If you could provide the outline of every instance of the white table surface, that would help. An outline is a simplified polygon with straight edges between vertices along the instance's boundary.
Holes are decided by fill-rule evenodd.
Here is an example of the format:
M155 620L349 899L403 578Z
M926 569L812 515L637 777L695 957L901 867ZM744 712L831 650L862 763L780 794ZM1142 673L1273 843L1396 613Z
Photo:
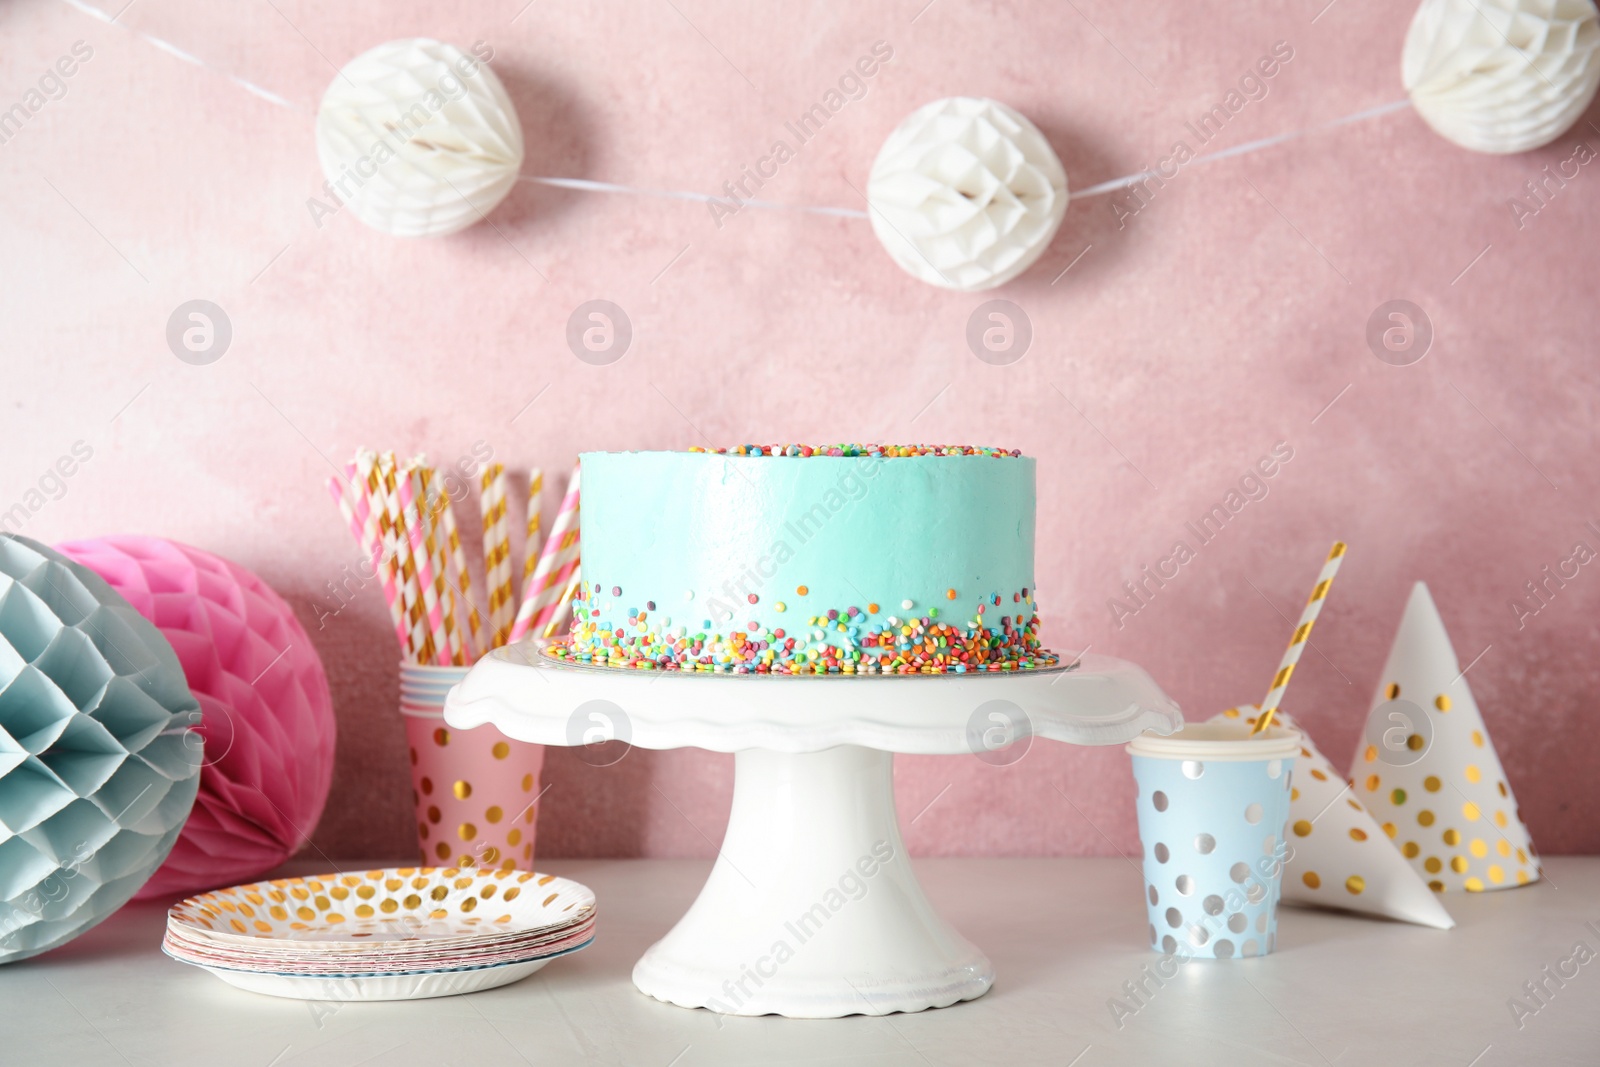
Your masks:
M917 860L927 894L953 924L988 953L998 969L995 988L980 1000L918 1014L817 1021L726 1017L668 1006L639 994L628 979L634 960L682 914L707 875L708 861L551 861L546 869L587 883L599 894L600 916L596 944L514 986L472 995L411 1003L316 1005L244 993L159 953L164 908L135 904L75 941L41 958L0 967L0 1064L264 1067L398 1063L443 1067L494 1064L619 1064L672 1067L712 1064L1054 1064L1216 1064L1405 1065L1600 1064L1600 957L1581 966L1519 1030L1507 1003L1546 967L1556 968L1580 941L1600 953L1600 858L1547 857L1548 881L1532 887L1446 899L1459 926L1448 932L1328 912L1284 908L1276 954L1254 960L1190 961L1119 1028L1108 1004L1161 957L1144 949L1146 924L1138 872L1122 859Z

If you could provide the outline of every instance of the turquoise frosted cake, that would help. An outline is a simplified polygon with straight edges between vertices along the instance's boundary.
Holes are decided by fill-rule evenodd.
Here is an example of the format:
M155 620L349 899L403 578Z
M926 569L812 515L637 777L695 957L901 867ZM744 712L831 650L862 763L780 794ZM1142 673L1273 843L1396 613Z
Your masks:
M721 451L585 453L581 457L582 581L574 597L572 634L548 653L570 660L620 667L756 673L950 673L1034 669L1057 661L1040 647L1034 595L1035 462L1014 452L957 446L775 445Z

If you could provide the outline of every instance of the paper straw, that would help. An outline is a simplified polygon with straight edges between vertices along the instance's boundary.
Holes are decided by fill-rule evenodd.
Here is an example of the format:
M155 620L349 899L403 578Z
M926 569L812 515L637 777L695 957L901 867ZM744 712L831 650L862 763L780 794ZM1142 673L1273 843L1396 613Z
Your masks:
M435 597L442 617L444 637L448 651L448 664L460 666L464 663L459 614L449 583L446 549L439 512L431 496L430 489L433 472L422 455L417 455L408 464L424 544L433 578Z
M548 639L553 635L565 610L570 603L581 581L581 564L573 566L571 577L553 610L553 614L549 621L540 632L542 637Z
M356 491L357 482L353 463L347 466L348 484L331 475L327 482L327 487L361 550L370 554L376 572L382 581L385 596L402 654L407 648L409 635L391 576L385 569L382 562L383 550L381 542L376 536L376 524L370 521L370 507L364 496Z
M442 534L440 542L441 552L448 553L451 575L449 592L454 602L454 617L457 621L456 632L462 647L463 658L458 665L468 665L476 661L482 642L482 615L473 592L473 584L448 491L441 480L439 494L431 506L440 523ZM433 469L422 467L425 500L432 492ZM464 613L468 623L468 631L462 632L459 627L459 620Z
M1280 705L1282 697L1304 648L1346 551L1345 542L1335 542L1326 560L1318 579L1304 608L1298 625L1285 652L1270 689L1261 703L1261 709L1251 734L1259 734L1269 726Z
M401 578L400 588L406 604L406 612L412 636L409 646L413 653L413 661L419 664L433 664L437 659L437 650L430 627L423 588L405 517L396 458L391 451L376 458L376 472L381 486L380 495L388 525L387 547L396 557Z
M483 546L488 597L488 609L492 648L506 644L514 621L515 597L511 564L505 469L502 464L490 464L480 474L480 507L482 512Z
M530 632L547 625L555 613L559 592L570 578L578 563L580 552L579 499L580 470L575 468L564 499L531 579L524 584L523 597L510 638L514 643Z
M521 587L525 599L527 596L540 554L540 539L543 479L542 469L535 467L529 470L529 489L527 505L527 523Z
M410 462L396 472L397 493L402 518L399 541L408 544L431 638L431 656L425 661L448 667L453 662L448 634L445 629L443 607L439 602L440 586L436 584L433 566L433 553L425 535L424 525L416 504L414 471Z

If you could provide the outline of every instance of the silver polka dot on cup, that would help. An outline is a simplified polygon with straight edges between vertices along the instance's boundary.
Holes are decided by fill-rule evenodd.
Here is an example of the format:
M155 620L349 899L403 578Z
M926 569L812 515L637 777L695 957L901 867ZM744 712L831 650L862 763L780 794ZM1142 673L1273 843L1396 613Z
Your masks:
M1223 959L1231 958L1233 955L1234 947L1231 941L1227 939L1219 939L1214 946L1213 951L1216 958Z
M1168 847L1163 843L1158 842L1154 847L1153 852L1157 861L1164 864L1169 861L1170 853Z
M1207 915L1216 916L1222 913L1224 906L1222 897L1216 894L1212 894L1205 897L1202 903L1202 908Z
M1283 771L1283 761L1280 759L1274 759L1267 762L1267 773L1269 778L1275 779L1279 778Z
M1267 889L1265 885L1258 882L1249 886L1246 891L1247 900L1252 904L1259 904L1267 897Z
M1235 912L1227 919L1227 925L1230 932L1236 933L1242 933L1246 931L1248 927L1248 918L1241 912Z
M1273 856L1276 850L1277 842L1275 835L1270 835L1263 841L1263 854L1266 856Z
M1242 884L1246 881L1250 874L1250 869L1249 865L1241 861L1234 864L1230 867L1229 874L1232 881L1237 884Z
M1176 889L1180 895L1187 896L1192 895L1194 888L1194 882L1190 875L1182 874L1177 877L1175 883Z
M1203 946L1210 940L1210 935L1204 926L1196 924L1189 927L1189 939L1192 944L1196 946Z
M1244 815L1246 822L1252 825L1256 825L1260 823L1264 815L1264 811L1263 806L1259 803L1252 803L1246 807Z
M1265 933L1268 925L1268 917L1267 913L1263 912L1257 915L1255 925L1258 933Z
M1186 760L1181 762L1181 772L1186 778L1193 779L1199 779L1204 773L1204 762L1193 760Z
M1157 931L1154 925L1150 923L1149 928L1150 938L1152 945L1156 945L1158 936Z
M1177 908L1168 908L1165 914L1166 920L1171 927L1175 929L1181 925L1182 921L1182 916Z
M1152 804L1157 812L1165 812L1168 808L1168 798L1164 792L1157 790L1152 797Z
M1205 855L1212 853L1217 845L1214 836L1208 833L1202 833L1197 835L1194 841L1195 850L1200 854Z
M1169 934L1163 936L1161 940L1161 948L1166 954L1171 955L1175 953L1177 948L1177 943L1173 936Z
M1246 958L1256 957L1258 950L1257 942L1253 939L1246 939L1241 947L1241 957Z
M1152 885L1148 887L1148 894L1149 903L1153 906L1157 905L1159 901L1159 896L1156 887Z

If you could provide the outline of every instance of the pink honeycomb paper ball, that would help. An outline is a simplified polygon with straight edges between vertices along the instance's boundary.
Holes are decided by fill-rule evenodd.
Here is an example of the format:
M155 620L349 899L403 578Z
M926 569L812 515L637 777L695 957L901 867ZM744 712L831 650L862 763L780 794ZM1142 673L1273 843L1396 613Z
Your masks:
M75 541L58 545L60 551L99 574L172 644L201 709L205 756L196 803L169 857L138 893L136 899L172 898L197 890L247 881L273 868L306 845L323 811L332 776L336 728L329 688L319 656L288 604L256 575L211 553L168 539L127 535Z

